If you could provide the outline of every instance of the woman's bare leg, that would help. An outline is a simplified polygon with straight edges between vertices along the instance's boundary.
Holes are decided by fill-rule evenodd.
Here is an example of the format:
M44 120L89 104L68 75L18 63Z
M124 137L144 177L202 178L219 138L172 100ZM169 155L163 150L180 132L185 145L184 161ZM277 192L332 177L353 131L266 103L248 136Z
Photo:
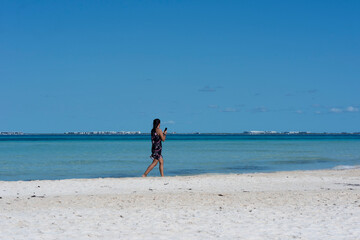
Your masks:
M159 161L159 170L162 177L164 177L164 162L163 158L160 158Z
M142 176L142 177L146 177L151 170L156 166L159 161L158 159L154 159L152 163L150 164L145 172Z

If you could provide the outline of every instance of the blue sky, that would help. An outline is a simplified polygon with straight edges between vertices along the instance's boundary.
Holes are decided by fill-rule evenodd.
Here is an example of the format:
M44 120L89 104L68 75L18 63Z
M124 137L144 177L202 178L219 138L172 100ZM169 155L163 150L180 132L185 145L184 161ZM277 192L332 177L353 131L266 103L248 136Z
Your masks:
M300 131L323 132L360 131L360 1L210 1L0 1L0 79L1 83L0 106L0 131L44 132L130 130L149 132L154 118L161 118L163 126L177 132L241 132L249 130Z

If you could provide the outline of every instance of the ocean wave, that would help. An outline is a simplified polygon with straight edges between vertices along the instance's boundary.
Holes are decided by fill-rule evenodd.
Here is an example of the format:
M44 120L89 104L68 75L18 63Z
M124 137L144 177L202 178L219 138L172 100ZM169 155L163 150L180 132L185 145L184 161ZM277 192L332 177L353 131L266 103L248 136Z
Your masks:
M360 169L360 165L340 165L333 168L335 170L343 170L356 169Z

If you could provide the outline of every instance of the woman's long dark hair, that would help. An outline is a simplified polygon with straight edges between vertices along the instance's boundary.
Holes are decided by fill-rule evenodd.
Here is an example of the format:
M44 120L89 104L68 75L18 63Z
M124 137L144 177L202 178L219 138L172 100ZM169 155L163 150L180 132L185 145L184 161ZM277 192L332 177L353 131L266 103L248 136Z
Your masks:
M153 122L153 130L152 128L151 133L153 133L157 130L156 129L160 123L160 119L154 119Z

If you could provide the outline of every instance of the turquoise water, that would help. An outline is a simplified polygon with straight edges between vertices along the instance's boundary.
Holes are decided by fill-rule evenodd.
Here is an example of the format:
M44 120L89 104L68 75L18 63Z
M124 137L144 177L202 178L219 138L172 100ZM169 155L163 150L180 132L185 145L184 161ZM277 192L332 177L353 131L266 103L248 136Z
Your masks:
M167 141L163 143L163 155L165 163L165 175L171 176L178 175L188 175L210 173L238 173L325 169L333 168L339 166L360 166L360 135L285 136L253 136L231 135L168 135ZM149 135L95 136L43 135L27 135L25 136L0 136L0 180L26 180L113 177L136 177L141 176L151 162L150 156L151 144ZM155 168L148 176L159 176L159 169Z

